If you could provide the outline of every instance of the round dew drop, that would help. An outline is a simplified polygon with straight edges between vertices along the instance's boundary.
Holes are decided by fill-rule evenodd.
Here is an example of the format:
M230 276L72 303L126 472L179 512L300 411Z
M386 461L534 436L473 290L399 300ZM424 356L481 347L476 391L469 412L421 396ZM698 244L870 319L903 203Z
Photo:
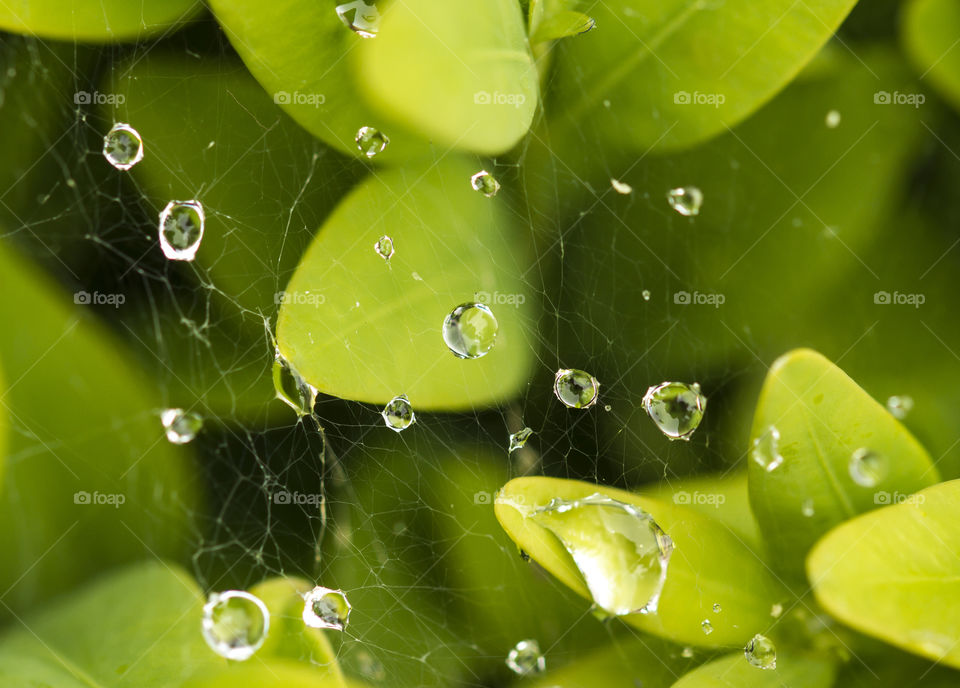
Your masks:
M268 634L270 617L267 607L260 599L245 591L230 590L224 592L211 594L203 609L202 634L209 647L219 655L232 660L242 661L250 658L263 644Z
M375 128L368 126L363 126L358 131L355 140L359 150L363 155L369 159L374 157L383 151L389 143L389 138L384 134Z
M194 260L201 243L204 231L205 215L201 202L194 200L187 201L170 201L161 212L159 220L159 241L164 254L169 260L190 261Z
M191 442L203 426L203 419L197 414L177 408L165 409L161 414L161 422L166 434L168 441L174 444L185 444Z
M393 398L382 410L381 415L387 427L396 432L400 432L411 426L416 420L413 408L406 395L400 395Z
M481 171L471 176L470 182L473 189L478 192L489 198L495 196L501 188L500 184L490 173L485 170Z
M386 261L389 261L393 256L395 252L395 248L392 238L386 235L384 235L378 239L374 246L375 252Z
M698 188L694 186L672 188L667 194L668 203L675 211L684 216L695 216L699 214L704 198L702 191Z
M563 404L569 408L585 409L594 405L598 399L599 383L593 376L584 371L576 369L560 369L555 373L554 394Z
M649 388L643 398L642 403L645 410L655 424L668 439L688 441L700 424L706 407L706 399L702 394L699 386L696 382L691 385L679 382L665 382Z
M745 657L750 664L761 669L766 669L771 670L776 668L776 648L772 641L768 638L760 634L756 634L748 643L744 649L744 653Z
M713 612L716 613L720 613L722 610L722 606L718 603L714 603L712 607Z
M131 168L142 160L144 156L144 148L142 139L138 132L127 123L116 123L104 137L103 142L103 155L114 168L125 171Z
M886 477L888 470L888 466L885 457L867 448L859 448L852 453L848 466L849 473L854 482L863 487L874 487Z
M546 667L545 659L536 640L529 639L518 642L510 651L506 660L506 664L515 674L523 676L542 673Z
M494 346L498 331L498 322L488 306L478 303L465 303L456 307L445 317L442 327L442 335L447 346L456 357L463 359L477 359L487 354Z
M348 623L350 613L352 608L344 592L340 590L317 586L304 596L304 606L302 617L305 624L310 627L343 631Z

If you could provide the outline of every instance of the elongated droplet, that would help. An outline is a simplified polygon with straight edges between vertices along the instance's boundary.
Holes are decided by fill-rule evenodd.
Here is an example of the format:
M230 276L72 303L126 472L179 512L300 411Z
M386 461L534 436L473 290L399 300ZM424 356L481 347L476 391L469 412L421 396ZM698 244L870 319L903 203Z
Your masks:
M476 359L484 356L494 347L499 327L498 322L489 307L480 303L465 303L456 307L445 317L442 327L443 339L452 353L460 359Z
M523 676L542 673L546 667L545 659L540 650L538 641L531 639L519 641L509 652L506 661L507 666L516 674Z
M304 596L304 606L302 617L305 624L310 627L343 631L348 623L350 613L352 608L345 593L341 590L317 586Z
M708 635L713 632L713 628L712 624L708 619L704 619L701 623L701 628L704 634Z
M704 199L703 194L700 189L694 186L689 186L671 189L667 194L667 198L670 205L675 211L684 216L695 216L699 214Z
M611 178L611 185L614 190L618 193L624 195L630 195L633 191L633 187L626 183L613 178Z
M384 408L381 414L387 427L388 427L396 432L400 432L411 426L416 420L413 408L406 395L399 395L391 400Z
M776 649L772 641L768 638L758 633L749 641L744 650L744 654L748 662L752 665L761 669L776 669Z
M598 398L599 382L590 374L578 369L560 369L555 373L554 394L566 407L581 409L588 408L594 405Z
M277 350L275 356L272 370L272 374L276 397L285 403L301 417L312 414L316 400L317 389L305 381L299 374Z
M554 534L570 555L580 571L596 605L610 614L620 616L637 613L651 614L656 612L673 548L672 541L647 512L637 506L620 502L600 493L575 500L554 499L549 504L530 513L531 519Z
M523 429L510 435L509 440L509 454L524 447L529 438L534 434L533 430L528 427L524 427Z
M885 457L867 448L859 448L852 453L848 466L850 477L859 485L863 487L874 487L886 477L888 470L888 466Z
M389 138L384 134L375 128L368 126L364 126L359 129L355 139L357 145L360 152L368 158L373 158L384 150L389 143Z
M203 419L197 414L177 408L163 410L161 417L161 423L165 430L168 441L174 444L185 444L191 442L203 426Z
M372 3L368 4L362 0L354 0L340 5L336 7L336 12L345 25L362 38L374 38L379 30L380 16L376 6Z
M649 301L651 297L651 293L650 291L646 289L642 291L641 295L644 301Z
M138 132L127 123L116 123L104 137L103 144L103 155L112 166L119 170L128 170L141 161L144 156L144 148L142 139Z
M887 408L894 417L901 420L905 418L913 408L914 404L912 397L904 395L897 395L889 397L887 401Z
M481 171L473 175L470 180L472 188L478 192L489 198L495 196L500 189L500 184L490 173L485 170Z
M771 608L770 616L774 618L779 618L783 612L783 608L782 604L778 603L774 603Z
M842 117L840 112L836 110L831 110L826 113L825 119L825 123L827 127L831 129L836 128L840 124Z
M377 254L386 261L389 261L395 253L395 249L393 241L391 237L384 235L379 238L375 244L374 247Z
M689 440L698 427L703 417L707 400L702 394L699 386L696 382L691 385L679 382L665 382L648 389L642 401L644 409L660 430L671 440Z
M170 260L189 261L194 260L201 243L204 231L205 215L201 202L194 200L187 201L170 201L161 212L159 222L159 238L161 247L165 256Z
M780 433L775 426L769 426L760 436L754 439L751 451L751 456L752 460L769 472L774 470L783 463L783 458L779 450Z
M203 608L202 631L204 639L211 649L219 655L232 660L242 661L250 658L263 644L268 634L270 617L267 607L260 599L245 591L231 590L223 592L211 594Z

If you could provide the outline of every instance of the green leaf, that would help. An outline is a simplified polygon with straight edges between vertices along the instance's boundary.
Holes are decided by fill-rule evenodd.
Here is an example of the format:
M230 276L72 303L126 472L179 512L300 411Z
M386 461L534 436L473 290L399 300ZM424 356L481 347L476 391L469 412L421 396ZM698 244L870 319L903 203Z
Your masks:
M588 32L596 26L595 19L583 13L571 10L563 10L551 15L538 23L531 35L531 42L536 43L574 36Z
M626 622L648 632L682 643L707 646L719 646L744 643L759 630L770 626L771 605L786 596L786 592L757 557L724 526L688 507L636 495L617 489L576 481L537 477L516 479L508 483L496 497L496 515L509 536L533 559L577 593L590 599L583 577L570 556L553 533L537 524L528 515L554 498L574 500L598 493L641 508L652 516L674 544L657 612L653 615L634 614L622 617ZM704 634L700 623L708 618L713 626L712 634ZM599 523L582 523L585 533L600 528ZM714 603L721 605L722 613L713 612ZM624 556L623 552L611 551L611 557Z
M193 678L181 684L181 688L342 688L347 684L327 676L314 668L287 660L272 660L268 662L245 663L231 666Z
M322 228L286 288L289 297L278 315L277 338L280 351L302 376L321 391L338 397L382 404L399 394L406 394L416 411L469 409L504 399L518 392L527 379L534 352L529 325L536 295L528 292L520 276L527 267L527 250L501 197L486 198L471 189L470 175L477 170L462 160L448 158L432 167L392 170L370 177L345 199ZM500 326L495 347L486 356L471 361L455 358L440 335L443 320L457 305L485 297L492 300L496 294L512 302L491 306ZM373 249L380 235L392 236L396 253L387 264Z
M832 616L857 629L906 650L954 667L960 667L960 648L955 641L960 634L960 481L955 480L930 487L891 506L862 515L836 527L817 543L807 558L807 574L817 599Z
M21 611L26 605L64 592L106 567L150 555L175 557L187 553L188 518L199 508L191 448L167 443L159 417L164 400L85 305L75 304L84 294L71 294L51 284L20 255L0 246L0 269L5 289L17 296L0 301L0 316L16 333L0 340L0 358L8 384L2 403L11 421L7 472L0 498L0 577L6 610Z
M954 108L960 109L960 51L956 50L956 40L960 32L960 6L950 0L911 0L903 6L903 18L901 24L902 38L907 54L923 79L927 79Z
M783 88L821 48L854 5L856 0L825 0L814 5L781 0L758 3L742 0L715 4L674 0L658 3L640 11L632 11L629 3L622 0L591 7L600 28L577 40L559 44L553 106L568 127L587 126L603 134L603 141L612 146L641 151L655 145L663 149L688 147L736 125Z
M126 0L6 0L0 7L0 29L47 39L73 40L83 42L109 42L132 41L159 34L169 34L201 11L201 5L191 0L151 0L147 2L130 2Z
M823 356L811 350L796 350L781 357L771 366L757 405L751 437L751 447L760 437L769 438L771 426L779 433L776 451L782 458L782 465L769 471L754 459L753 448L748 460L750 500L773 561L789 572L802 573L803 558L816 540L830 528L856 515L889 502L894 494L908 495L938 481L938 475L926 451L896 419L843 372ZM877 453L886 465L886 476L868 488L855 482L850 473L851 455L862 447ZM813 516L804 516L804 504L813 508Z
M736 652L702 665L685 675L673 685L673 688L828 688L834 684L837 666L826 658L790 652L784 652L778 646L776 668L771 670L762 670L752 665L746 660L742 651Z
M212 0L215 15L253 75L296 121L317 137L356 158L362 157L354 140L360 127L373 126L388 135L391 144L375 160L389 163L430 154L429 139L441 145L489 154L507 151L525 133L537 103L537 83L519 8L514 0L494 0L475 5L445 3L440 0L420 0L390 3L383 13L380 29L375 39L364 39L349 29L338 16L335 3L318 3L307 0L283 0L266 5L256 0ZM511 96L511 104L523 99L523 104L477 105L474 95L481 92Z

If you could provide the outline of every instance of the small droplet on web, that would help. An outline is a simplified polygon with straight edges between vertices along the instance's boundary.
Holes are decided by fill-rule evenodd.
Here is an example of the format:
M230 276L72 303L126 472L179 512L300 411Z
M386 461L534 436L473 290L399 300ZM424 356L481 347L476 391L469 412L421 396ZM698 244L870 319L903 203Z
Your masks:
M393 241L391 237L384 235L379 238L374 245L375 251L378 255L386 261L389 261L395 253L395 249Z
M350 613L352 608L345 593L341 590L318 586L304 595L304 607L301 618L308 627L343 631L347 625Z
M778 618L782 615L783 611L783 607L781 603L776 603L771 606L770 616L774 618Z
M612 406L608 404L607 404L603 406L604 410L604 411L609 412L612 410Z
M472 176L470 180L471 186L474 190L489 198L495 196L501 188L499 183L494 176L485 170L481 170Z
M618 180L612 177L610 181L613 189L618 193L623 195L627 195L632 194L633 190L632 186L624 182Z
M382 411L381 415L387 427L396 432L400 432L411 426L416 420L413 408L406 395L401 394L389 401Z
M801 507L801 511L803 516L808 518L814 516L815 510L813 499L808 498L803 501Z
M538 642L532 639L520 640L509 652L506 661L507 666L516 674L523 676L538 674L545 671L546 665L545 659L540 650Z
M713 612L716 613L720 613L722 610L722 606L718 603L714 603L712 607Z
M76 180L72 178L68 178L65 183L69 188L73 188L73 189L77 188L77 184Z
M772 641L768 638L760 634L756 634L748 643L744 649L744 653L745 657L750 664L761 669L766 669L771 670L776 668L776 648Z
M169 201L159 216L159 239L162 251L169 260L191 261L195 258L203 237L205 221L205 214L201 203L195 200L183 201Z
M161 414L161 422L166 434L168 441L174 444L185 444L191 442L203 426L203 419L197 414L178 408L165 409Z
M704 634L708 635L713 632L713 628L712 624L708 619L704 619L701 623L701 628Z
M458 359L477 359L489 353L495 345L499 327L496 319L489 307L481 303L465 303L456 307L445 317L442 327L442 336L448 348Z
M269 632L270 614L265 604L258 598L248 592L236 590L230 590L211 594L203 608L202 625L202 635L209 647L220 656L237 661L243 661L250 658L263 644Z
M510 435L509 440L509 453L512 453L524 447L528 440L534 433L532 429L528 427L524 427L523 429Z
M665 382L649 388L643 398L642 403L646 412L665 436L671 440L689 440L698 427L703 417L707 401L697 383L689 384L678 382Z
M594 405L598 399L599 383L593 376L584 371L576 369L560 369L555 373L554 394L563 404L569 408L585 409Z
M342 22L359 36L363 38L372 38L376 36L379 29L380 17L378 10L372 2L368 4L362 0L352 0L336 7L336 12Z
M779 467L783 462L783 458L779 450L780 433L776 427L771 425L759 436L754 439L751 451L751 459L767 471L772 471Z
M641 294L642 297L644 301L649 301L651 297L651 292L648 290L644 289Z
M849 473L854 482L863 487L874 487L886 477L888 470L887 460L884 456L870 449L863 447L852 452L848 466Z
M905 395L896 395L888 398L886 405L889 412L896 418L902 420L907 416L914 406L914 401L912 397Z
M359 129L355 138L355 142L360 152L367 158L373 158L384 150L389 143L389 138L377 129L369 126L364 126Z
M142 138L136 130L127 123L116 123L104 137L103 142L103 155L114 168L125 171L131 168L143 159L144 149Z
M667 193L667 197L669 204L675 211L684 216L695 216L699 214L703 201L703 194L699 188L694 186L673 188Z
M692 658L694 655L694 651L692 647L687 646L682 649L681 654L682 658Z
M826 113L825 119L825 123L828 128L832 129L837 127L840 123L842 118L841 114L838 110L832 109Z
M317 389L308 383L304 379L282 355L277 348L275 352L272 374L276 398L282 401L295 411L299 417L312 415L317 395Z

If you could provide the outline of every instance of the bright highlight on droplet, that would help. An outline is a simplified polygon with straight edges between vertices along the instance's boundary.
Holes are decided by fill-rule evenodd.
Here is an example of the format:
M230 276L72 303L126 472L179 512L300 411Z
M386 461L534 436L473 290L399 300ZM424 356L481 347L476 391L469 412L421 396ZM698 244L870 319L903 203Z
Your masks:
M849 473L854 482L863 487L874 487L886 477L888 470L888 463L885 457L870 449L863 447L856 450L852 453L848 465Z
M910 411L913 409L914 401L912 397L905 395L896 395L888 398L886 405L889 412L896 418L900 420L906 418Z
M231 590L223 592L211 594L203 608L202 631L204 639L210 648L219 655L231 660L242 661L248 659L263 645L269 630L270 615L266 606L260 599L245 591Z
M825 119L825 123L828 128L832 129L837 127L841 122L842 117L840 112L836 110L831 110L826 113Z
M348 623L350 613L352 608L345 593L341 590L317 586L304 596L304 606L302 617L305 624L313 628L327 629L343 631Z
M760 634L756 634L748 643L744 649L744 653L745 657L750 664L761 669L771 670L776 668L776 648L772 641L768 638Z
M618 193L624 195L628 195L633 192L633 188L630 184L621 181L614 178L611 178L610 182L613 189Z
M406 395L400 395L393 398L382 410L381 415L387 427L397 432L401 432L411 426L416 420L413 408Z
M378 239L374 246L375 252L386 261L389 261L395 253L395 249L393 241L391 237L384 235Z
M471 186L474 190L489 198L495 196L500 189L500 183L494 177L494 176L485 170L481 171L473 175L470 180Z
M538 642L532 639L519 641L510 651L506 660L506 664L515 674L523 676L542 673L546 667L545 659L540 650Z
M701 623L701 628L704 634L708 635L713 632L713 628L712 624L708 619L704 619Z
M687 441L697 429L703 417L707 401L697 383L689 384L678 382L664 382L648 389L642 400L643 407L655 424L668 439Z
M694 186L672 188L667 194L668 203L678 213L685 216L695 216L699 214L704 199L703 194L699 188Z
M447 346L454 355L462 359L477 359L489 353L495 345L499 327L497 319L487 305L479 303L465 303L456 307L445 317L442 327L442 336Z
M316 400L317 389L305 381L277 349L275 353L272 371L272 376L276 397L296 412L299 417L306 416L312 414Z
M510 435L509 440L509 453L512 453L524 447L528 440L535 432L529 427L524 427L523 429Z
M205 215L201 202L195 200L183 201L169 201L159 216L159 237L161 248L165 256L170 260L189 261L194 260L201 243L204 231Z
M165 409L161 414L161 422L166 434L168 441L174 444L185 444L191 442L203 426L203 419L197 414L178 408Z
M144 148L142 139L138 132L131 126L125 123L116 123L104 137L103 144L103 155L112 166L119 170L128 170L141 161L144 156Z
M357 145L360 152L368 158L373 158L384 150L389 143L389 138L384 134L375 128L368 126L364 126L359 129L355 139Z
M342 22L358 35L363 38L374 38L379 30L380 16L376 6L372 3L368 4L362 0L354 0L337 6L336 11Z
M751 459L767 471L772 471L779 467L783 462L783 458L779 450L780 434L777 428L771 425L759 436L754 439L751 451Z
M594 405L598 398L599 382L590 374L578 369L560 369L555 373L554 394L566 407L581 409L588 408Z

